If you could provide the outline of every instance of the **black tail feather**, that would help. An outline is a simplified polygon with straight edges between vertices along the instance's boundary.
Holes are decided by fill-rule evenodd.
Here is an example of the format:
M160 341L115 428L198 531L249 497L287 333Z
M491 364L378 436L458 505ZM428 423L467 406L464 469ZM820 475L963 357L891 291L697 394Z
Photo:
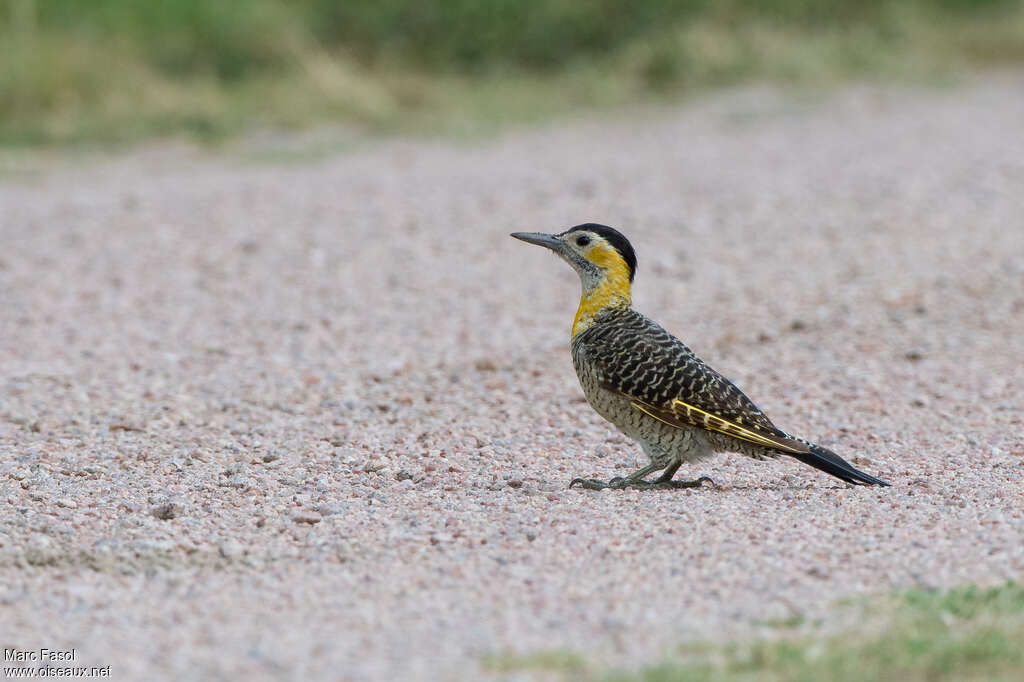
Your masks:
M858 470L846 461L826 448L816 445L811 445L808 453L789 454L804 463L823 471L844 481L852 484L890 486L889 483Z

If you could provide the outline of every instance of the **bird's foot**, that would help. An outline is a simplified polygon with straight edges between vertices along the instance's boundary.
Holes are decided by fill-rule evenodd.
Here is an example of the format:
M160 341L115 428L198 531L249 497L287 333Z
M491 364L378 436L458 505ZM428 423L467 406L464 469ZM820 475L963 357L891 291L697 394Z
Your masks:
M578 484L585 489L597 490L608 489L623 489L630 488L639 490L693 488L700 487L705 482L715 485L712 479L706 476L702 476L696 480L688 481L683 480L677 481L670 480L664 481L660 480L650 481L639 479L616 477L606 482L598 479L591 479L577 478L572 480L569 486L571 488Z
M659 485L666 485L672 488L700 488L705 482L716 488L717 484L708 476L701 476L694 480L679 480L659 481Z

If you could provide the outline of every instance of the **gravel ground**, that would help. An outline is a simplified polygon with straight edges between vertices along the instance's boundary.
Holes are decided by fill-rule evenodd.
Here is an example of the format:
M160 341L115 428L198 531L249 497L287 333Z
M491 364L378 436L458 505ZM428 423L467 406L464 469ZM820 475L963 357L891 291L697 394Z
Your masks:
M381 142L324 160L269 164L161 148L1 180L0 207L0 643L9 649L75 648L77 665L110 665L113 679L244 679L449 680L480 679L487 654L571 648L597 664L643 666L686 640L755 634L767 619L822 616L839 597L1024 577L1024 73L992 76L943 91L860 87L813 99L745 89L671 109L593 118L459 146L419 140ZM718 488L651 492L567 490L574 476L610 477L643 464L641 452L588 409L571 368L567 335L580 285L566 265L507 236L513 230L555 231L589 219L621 227L639 252L635 303L744 388L781 427L829 446L893 488L851 488L792 460L760 462L723 454L679 475L713 475Z

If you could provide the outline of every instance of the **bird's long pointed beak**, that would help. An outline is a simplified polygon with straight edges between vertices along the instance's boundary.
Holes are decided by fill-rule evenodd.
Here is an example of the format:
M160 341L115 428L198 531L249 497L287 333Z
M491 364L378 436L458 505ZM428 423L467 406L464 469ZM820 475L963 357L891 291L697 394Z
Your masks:
M532 244L538 245L556 251L561 250L562 242L553 235L542 233L514 232L509 235L514 238Z

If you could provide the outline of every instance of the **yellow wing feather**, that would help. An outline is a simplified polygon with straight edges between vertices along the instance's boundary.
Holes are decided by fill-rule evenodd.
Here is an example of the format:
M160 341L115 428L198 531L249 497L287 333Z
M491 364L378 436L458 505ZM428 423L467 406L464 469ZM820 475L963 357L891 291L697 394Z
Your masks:
M791 453L806 453L808 448L798 441L756 432L717 416L683 401L674 399L671 410L661 409L637 400L632 401L633 407L666 424L675 427L694 426L703 428L758 445Z

